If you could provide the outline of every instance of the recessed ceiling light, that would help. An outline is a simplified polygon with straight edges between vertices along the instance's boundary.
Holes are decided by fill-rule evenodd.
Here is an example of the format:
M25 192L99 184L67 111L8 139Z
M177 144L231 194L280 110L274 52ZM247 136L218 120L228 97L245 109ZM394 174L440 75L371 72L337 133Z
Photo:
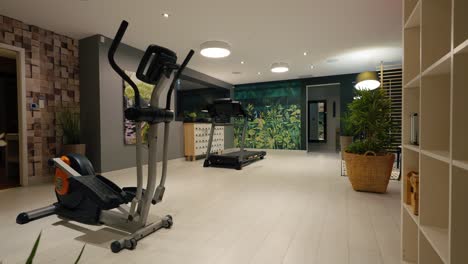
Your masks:
M162 13L161 15L165 18L169 18L170 14L168 13Z
M210 58L221 58L229 56L231 52L230 49L231 48L229 44L225 42L221 41L208 41L203 43L202 43L200 47L201 51L200 52L201 55Z
M303 55L306 56L309 54L306 52L304 52Z
M261 75L262 73L261 72L257 72L257 75Z
M238 71L237 71L233 71L232 74L237 75L239 75L243 73Z
M278 63L273 63L271 66L271 72L276 73L281 73L288 72L289 70L289 65L287 63L283 62L276 62Z
M314 69L316 67L314 65L310 65L310 69Z
M239 62L242 64L245 64L245 62L243 61Z

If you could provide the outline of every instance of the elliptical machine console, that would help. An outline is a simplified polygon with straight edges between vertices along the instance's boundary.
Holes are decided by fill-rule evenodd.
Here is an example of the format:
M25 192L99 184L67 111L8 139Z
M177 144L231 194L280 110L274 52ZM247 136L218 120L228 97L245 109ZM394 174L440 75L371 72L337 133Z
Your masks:
M111 250L116 253L125 248L133 249L137 246L137 241L162 228L170 228L173 223L172 217L168 215L157 221L148 224L149 207L162 201L165 190L165 184L167 173L169 124L174 118L174 113L171 107L171 97L177 80L194 54L193 49L189 52L181 65L177 65L177 54L166 48L154 45L149 46L140 62L136 75L138 79L154 86L149 105L141 106L141 97L137 86L127 74L119 67L114 58L115 54L128 26L128 22L123 20L108 52L109 63L116 72L120 76L133 88L135 96L135 105L125 110L125 118L136 122L136 157L137 183L136 187L127 187L121 188L110 180L100 175L96 175L93 167L90 161L82 155L70 153L59 158L54 158L49 161L49 165L56 167L55 180L55 191L57 202L48 206L19 214L16 220L17 224L24 224L51 215L55 214L64 219L92 225L107 225L127 232L128 236L111 243ZM161 179L157 187L156 167L157 157L157 128L160 123L164 123L163 165ZM143 121L149 124L148 141L148 176L145 189L143 187L143 160L142 156L143 148L141 129ZM167 90L165 108L159 106L160 94Z

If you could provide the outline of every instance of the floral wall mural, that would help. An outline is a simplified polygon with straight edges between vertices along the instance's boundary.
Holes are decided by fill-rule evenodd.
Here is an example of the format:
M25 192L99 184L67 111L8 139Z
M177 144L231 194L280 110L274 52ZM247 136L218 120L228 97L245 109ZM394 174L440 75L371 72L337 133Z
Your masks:
M253 116L253 120L249 121L246 133L245 142L245 148L251 148L274 149L301 149L301 84L298 80L289 82L243 85L237 86L234 90L234 98L240 101L249 113ZM239 148L243 126L243 120L236 120L234 131L234 145Z

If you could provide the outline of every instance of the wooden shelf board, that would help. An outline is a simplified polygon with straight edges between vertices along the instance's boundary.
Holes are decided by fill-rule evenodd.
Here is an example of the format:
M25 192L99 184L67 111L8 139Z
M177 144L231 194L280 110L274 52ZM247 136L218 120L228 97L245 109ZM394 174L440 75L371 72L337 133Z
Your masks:
M454 50L454 54L464 53L468 53L468 39L466 40L455 48Z
M404 84L404 88L414 88L419 87L419 83L418 82L420 78L420 77L419 73L417 76L412 79L405 85Z
M418 227L419 223L419 217L418 215L414 215L411 210L412 210L410 205L409 205L405 203L403 203L403 207L404 207L406 211L410 216Z
M425 76L437 75L448 74L450 73L450 64L451 52L449 52L440 59L424 70L422 75Z
M453 160L453 165L461 169L466 170L468 171L468 160Z
M412 262L403 260L402 263L403 264L416 264L416 262Z
M416 145L409 144L405 144L402 146L406 149L419 153L420 151L420 147Z
M404 26L405 29L409 28L418 27L420 26L421 22L421 0L417 2L417 3L413 9Z
M448 246L449 242L448 235L448 228L443 228L431 226L421 226L420 229L426 238L427 240L431 245L436 253L437 253L444 263L448 263Z
M445 150L429 150L421 149L421 153L427 156L438 160L446 163L450 163L450 161L449 152Z

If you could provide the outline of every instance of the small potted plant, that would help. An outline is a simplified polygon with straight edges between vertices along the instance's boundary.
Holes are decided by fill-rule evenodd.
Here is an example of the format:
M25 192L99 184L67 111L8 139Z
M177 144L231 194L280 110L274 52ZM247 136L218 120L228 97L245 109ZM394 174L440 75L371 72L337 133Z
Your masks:
M62 129L63 133L63 143L62 154L75 153L85 155L86 149L86 145L81 143L80 136L80 118L79 113L74 112L69 109L65 109L64 111L59 113L57 119Z
M385 193L388 185L392 170L395 157L393 153L389 153L387 150L391 144L392 139L390 134L391 126L391 103L381 88L374 90L365 90L357 91L358 97L348 106L349 110L349 116L348 120L352 130L356 136L354 142L347 147L344 153L344 157L346 164L347 173L354 190L381 193Z

